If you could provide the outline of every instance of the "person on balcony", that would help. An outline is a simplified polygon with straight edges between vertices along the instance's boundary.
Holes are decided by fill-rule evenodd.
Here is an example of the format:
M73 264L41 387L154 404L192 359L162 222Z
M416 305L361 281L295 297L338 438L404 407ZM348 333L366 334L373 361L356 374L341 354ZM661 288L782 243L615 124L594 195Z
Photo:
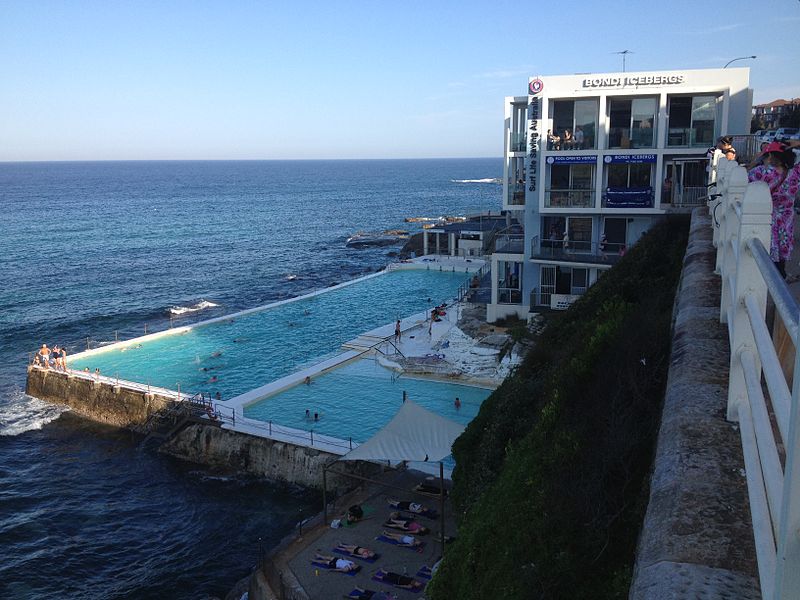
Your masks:
M547 132L548 150L556 150L556 151L561 149L560 142L561 144L561 139L559 136L552 133L552 130L548 130Z
M576 126L574 136L574 149L582 149L584 142L584 133L581 126Z
M572 133L569 129L565 129L562 139L562 145L564 150L570 150L574 148L575 142Z

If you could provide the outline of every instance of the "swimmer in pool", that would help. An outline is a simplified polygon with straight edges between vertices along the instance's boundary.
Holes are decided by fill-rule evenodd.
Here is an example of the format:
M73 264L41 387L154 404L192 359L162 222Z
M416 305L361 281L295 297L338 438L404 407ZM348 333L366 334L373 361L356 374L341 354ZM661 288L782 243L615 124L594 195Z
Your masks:
M211 354L212 359L220 356L224 353L221 351L216 351Z
M208 383L216 383L218 380L217 376L212 376L208 381Z

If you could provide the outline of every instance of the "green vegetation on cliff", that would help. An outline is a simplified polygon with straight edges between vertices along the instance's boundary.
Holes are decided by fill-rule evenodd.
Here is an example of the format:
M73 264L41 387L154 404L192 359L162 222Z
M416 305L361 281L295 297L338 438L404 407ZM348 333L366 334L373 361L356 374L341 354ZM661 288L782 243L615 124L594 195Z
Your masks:
M454 475L453 503L459 515L459 531L428 591L432 599L626 598L637 539L647 501L648 483L668 367L672 307L688 236L688 219L665 221L652 229L566 313L553 318L517 372L486 400L480 413L453 446L457 465Z

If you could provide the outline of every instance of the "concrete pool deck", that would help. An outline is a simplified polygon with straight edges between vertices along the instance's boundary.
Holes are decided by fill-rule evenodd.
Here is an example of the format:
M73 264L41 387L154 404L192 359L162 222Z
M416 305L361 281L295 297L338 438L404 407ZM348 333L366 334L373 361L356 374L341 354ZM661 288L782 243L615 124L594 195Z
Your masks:
M323 523L320 515L311 522L299 538L287 540L267 559L251 580L250 598L272 598L264 585L269 574L269 583L274 594L281 583L273 580L280 571L284 587L292 592L294 598L344 598L356 587L390 594L400 600L424 597L424 593L415 593L372 580L372 576L380 569L408 575L425 584L428 580L416 574L424 566L431 569L443 554L439 533L444 525L445 535L456 535L456 526L449 499L445 500L445 520L418 518L420 523L432 530L429 534L415 537L426 543L421 552L375 540L386 528L382 525L392 510L387 499L410 500L439 511L439 500L413 492L414 486L425 479L426 475L414 470L388 471L378 478L381 483L370 483L336 502L337 512L329 512L328 520L338 517L352 504L360 504L365 512L365 518L351 526L332 529L329 522ZM341 543L358 545L379 553L380 557L372 563L357 559L349 559L362 567L358 573L352 576L315 567L311 562L316 553L340 557L331 550Z

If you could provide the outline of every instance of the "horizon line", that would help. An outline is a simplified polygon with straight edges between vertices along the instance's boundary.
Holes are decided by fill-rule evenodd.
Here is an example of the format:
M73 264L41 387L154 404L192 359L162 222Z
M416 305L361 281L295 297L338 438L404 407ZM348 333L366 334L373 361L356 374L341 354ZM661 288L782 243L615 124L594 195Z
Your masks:
M0 164L43 163L64 163L125 162L280 162L343 161L380 161L403 160L467 160L490 159L502 159L503 155L491 156L451 157L407 157L385 158L272 158L269 159L255 158L242 159L238 158L231 158L227 159L215 158L169 159L42 159L0 160Z

